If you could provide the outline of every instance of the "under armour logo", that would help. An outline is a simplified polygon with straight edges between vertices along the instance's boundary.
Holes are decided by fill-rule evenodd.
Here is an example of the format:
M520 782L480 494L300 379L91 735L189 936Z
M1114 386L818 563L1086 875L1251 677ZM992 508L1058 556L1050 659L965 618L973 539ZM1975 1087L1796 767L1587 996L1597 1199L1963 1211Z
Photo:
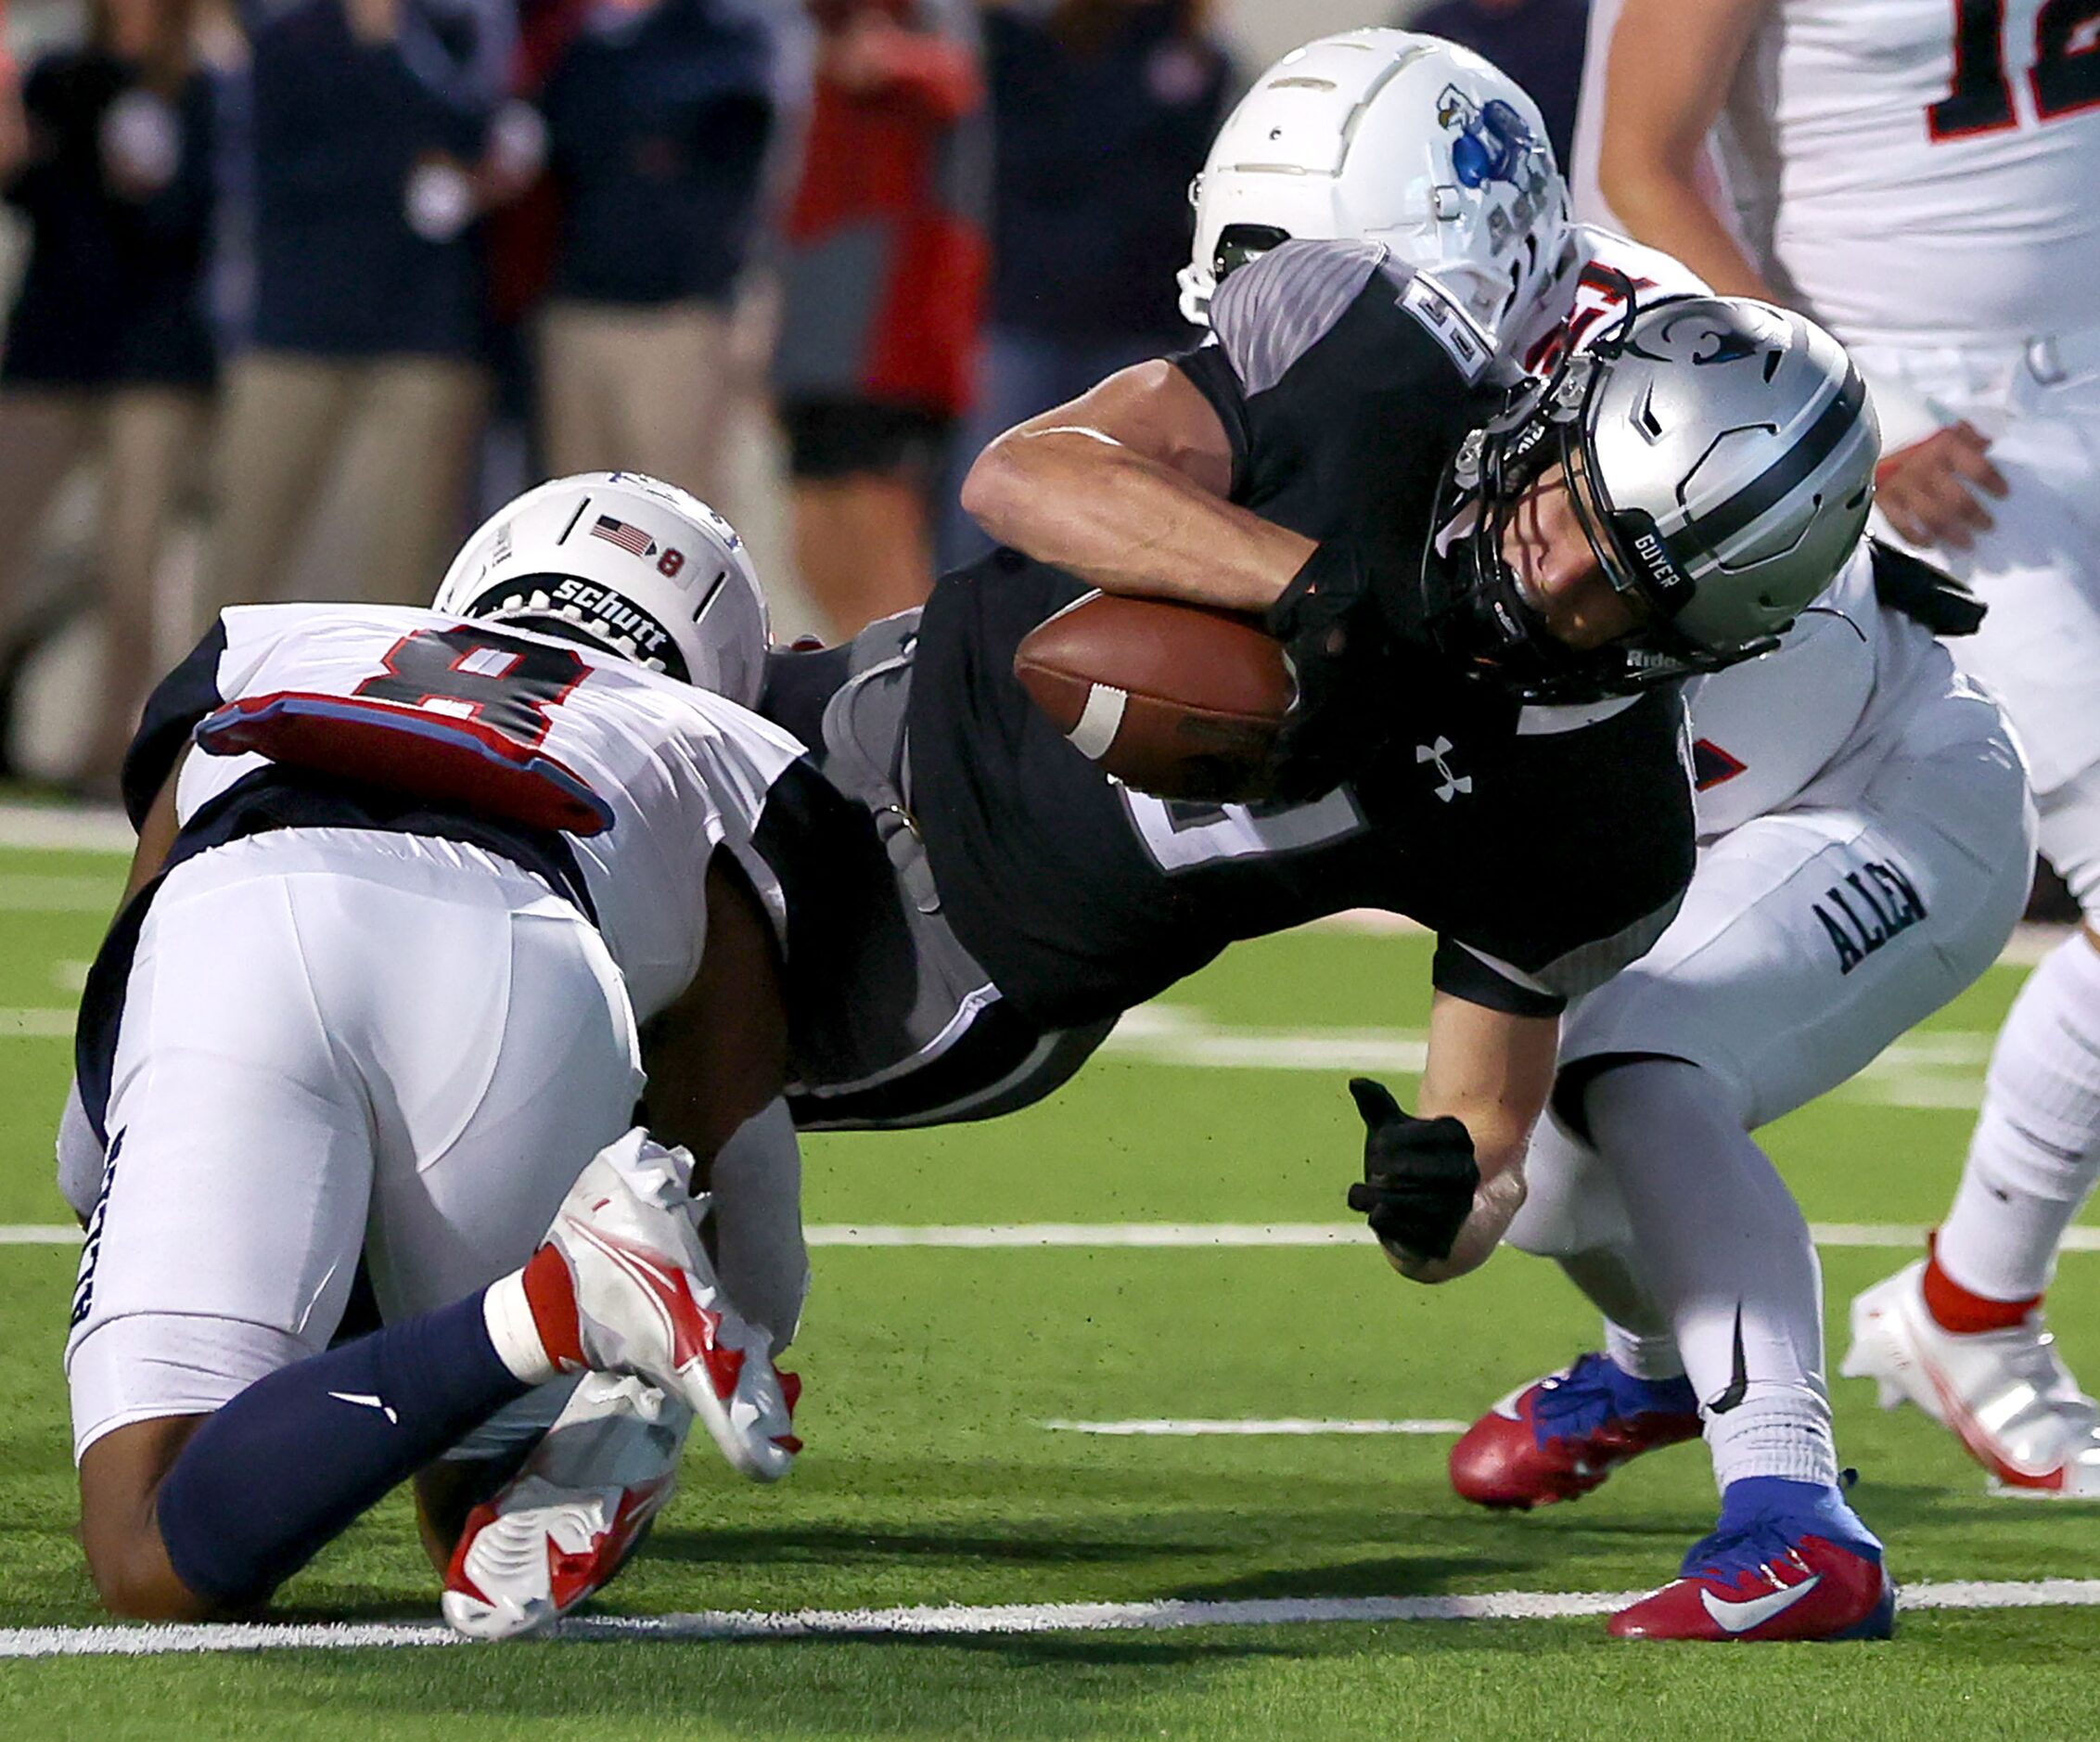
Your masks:
M1415 758L1418 764L1433 762L1442 781L1436 790L1436 795L1442 802L1450 803L1459 793L1470 794L1474 784L1472 776L1456 775L1446 760L1454 747L1449 738L1439 735L1433 744L1415 746Z

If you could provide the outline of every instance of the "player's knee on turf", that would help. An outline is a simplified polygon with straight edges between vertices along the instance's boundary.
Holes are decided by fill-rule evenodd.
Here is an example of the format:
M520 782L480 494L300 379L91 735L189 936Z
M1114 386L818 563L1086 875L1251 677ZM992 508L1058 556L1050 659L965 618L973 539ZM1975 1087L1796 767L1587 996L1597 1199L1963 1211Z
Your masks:
M96 1440L83 1453L80 1463L81 1518L79 1536L98 1596L109 1612L124 1620L189 1621L213 1618L223 1612L215 1603L186 1586L173 1568L158 1525L157 1504L160 1485L186 1444L207 1415L158 1417L120 1427Z

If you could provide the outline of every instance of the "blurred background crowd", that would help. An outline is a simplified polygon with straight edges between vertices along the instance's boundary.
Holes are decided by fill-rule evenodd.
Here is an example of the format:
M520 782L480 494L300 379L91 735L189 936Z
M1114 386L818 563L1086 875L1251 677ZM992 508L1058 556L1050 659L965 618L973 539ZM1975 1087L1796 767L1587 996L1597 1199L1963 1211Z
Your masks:
M106 796L147 687L224 604L319 596L425 603L463 532L488 508L543 476L606 467L656 473L715 502L750 540L784 632L836 636L921 599L937 570L983 547L954 500L962 470L986 439L1131 362L1193 343L1174 297L1192 227L1186 190L1243 79L1300 40L1361 23L1402 22L1477 45L1534 92L1566 160L1588 0L1441 0L1435 5L1284 0L10 0L0 97L0 179L11 221L0 269L12 287L0 388L0 774Z

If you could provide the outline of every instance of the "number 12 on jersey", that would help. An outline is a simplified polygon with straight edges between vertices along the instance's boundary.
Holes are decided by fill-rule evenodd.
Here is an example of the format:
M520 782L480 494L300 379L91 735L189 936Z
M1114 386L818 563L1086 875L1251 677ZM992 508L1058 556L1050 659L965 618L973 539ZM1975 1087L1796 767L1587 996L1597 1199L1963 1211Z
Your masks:
M1953 80L1948 95L1926 109L1931 139L1943 141L2012 128L2018 124L2007 58L2007 0L1953 0ZM2026 70L2037 120L2042 122L2100 104L2100 0L2045 0L2034 13L2033 58Z

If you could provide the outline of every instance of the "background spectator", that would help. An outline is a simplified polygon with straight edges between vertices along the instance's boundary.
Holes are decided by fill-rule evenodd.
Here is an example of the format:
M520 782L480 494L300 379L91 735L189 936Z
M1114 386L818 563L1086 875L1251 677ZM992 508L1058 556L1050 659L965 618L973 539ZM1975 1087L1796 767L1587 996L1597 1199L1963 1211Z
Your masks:
M32 67L21 96L27 124L5 194L30 222L29 257L11 313L0 383L0 615L18 629L19 582L38 519L76 462L97 445L105 460L96 559L106 606L105 670L83 782L109 792L154 669L155 573L171 509L202 431L215 364L200 298L212 203L211 82L195 62L188 0L101 0L91 9L86 45L48 54Z
M717 493L713 449L727 365L731 302L752 249L775 111L776 25L728 0L601 0L582 13L542 92L560 224L552 297L542 316L539 356L544 462L552 474L623 467L659 476L712 500Z
M1540 107L1559 164L1570 163L1576 108L1581 89L1589 0L1439 0L1423 9L1408 8L1393 20L1402 27L1446 38L1476 51L1521 84Z
M813 94L803 167L788 214L782 255L782 321L773 370L777 409L788 444L796 567L813 602L837 634L850 634L872 619L920 603L931 584L930 507L957 418L969 403L986 255L981 222L988 173L982 83L977 61L974 15L961 0L811 0L818 34Z
M208 580L208 608L277 595L311 511L356 421L376 419L387 437L368 449L378 460L357 482L360 549L332 564L336 592L396 602L426 602L456 538L482 401L480 277L470 230L480 204L512 183L486 154L516 32L509 0L242 0L240 16L251 44L255 299L250 346L230 365L220 448L216 553Z
M1187 194L1233 94L1231 62L1207 29L1207 0L1013 0L986 13L985 54L995 139L992 291L980 402L959 445L957 473L993 436L1143 358L1183 349L1199 336L1183 322L1176 308L1175 273L1186 261L1194 219ZM944 521L943 566L978 555L989 542L951 501Z

